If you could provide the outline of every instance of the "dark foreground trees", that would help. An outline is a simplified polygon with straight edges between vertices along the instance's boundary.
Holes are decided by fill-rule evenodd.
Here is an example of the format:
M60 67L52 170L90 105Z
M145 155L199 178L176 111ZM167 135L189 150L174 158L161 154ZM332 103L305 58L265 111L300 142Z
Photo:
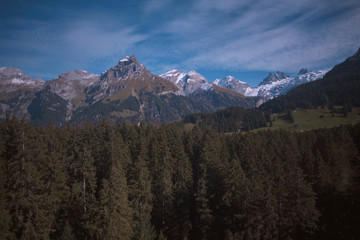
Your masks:
M0 124L0 239L209 239L355 239L360 233L357 225L360 212L360 178L359 173L360 125L310 131L305 133L295 133L283 131L225 135L212 132L206 132L196 128L187 133L175 126L161 126L157 128L150 126L111 126L103 122L97 126L89 125L81 129L67 126L63 130L50 125L45 129L35 127L24 121L8 119Z

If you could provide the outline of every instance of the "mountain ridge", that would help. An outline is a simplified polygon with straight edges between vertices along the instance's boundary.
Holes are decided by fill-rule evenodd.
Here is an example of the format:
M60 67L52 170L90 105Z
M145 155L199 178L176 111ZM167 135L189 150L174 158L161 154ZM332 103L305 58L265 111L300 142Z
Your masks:
M194 71L187 73L186 85L181 88L174 83L157 75L153 74L132 55L119 60L115 66L105 71L100 75L77 69L73 71L60 74L58 78L47 81L35 80L23 74L21 70L16 68L0 68L0 73L2 72L3 95L0 101L1 119L5 118L6 114L27 119L36 125L45 125L50 121L57 125L62 126L69 122L73 124L82 124L88 121L96 123L104 119L114 123L125 122L137 123L141 121L158 124L162 122L167 123L179 120L189 114L199 112L209 112L237 105L249 108L256 106L254 98L247 98L240 94L218 86L208 81L201 75ZM31 85L30 94L23 86L14 89L15 94L11 96L3 89L9 89L13 81L17 82L36 83ZM185 88L194 85L191 89Z
M247 83L230 76L210 82L203 76L195 71L185 72L173 70L159 76L151 73L147 68L138 61L134 55L120 59L115 66L105 71L100 75L77 69L73 71L60 74L58 78L46 81L39 79L32 79L24 74L21 69L10 67L0 67L0 119L4 119L8 115L27 119L38 125L45 125L50 121L59 125L63 125L67 123L80 124L90 121L96 123L104 119L116 123L123 122L138 123L142 121L156 124L177 121L189 114L201 112L212 112L229 107L236 106L247 108L255 108L267 101L289 92L305 83L311 82L323 78L335 78L344 72L358 71L360 54L356 52L354 56L348 58L344 63L336 65L331 71L325 70L310 71L305 68L301 69L296 77L291 77L281 72L270 73L257 87L251 88Z

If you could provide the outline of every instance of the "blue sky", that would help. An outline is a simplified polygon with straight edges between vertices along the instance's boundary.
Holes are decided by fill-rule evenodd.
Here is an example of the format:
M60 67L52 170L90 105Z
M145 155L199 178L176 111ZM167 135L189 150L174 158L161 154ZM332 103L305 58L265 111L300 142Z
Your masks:
M81 69L96 73L100 73L116 65L119 59L132 54L153 73L160 74L175 68L184 71L194 70L202 74L210 81L230 75L255 86L270 72L282 71L294 76L301 68L318 69L331 68L356 52L360 46L360 1L356 0L217 0L138 0L134 1L64 0L53 1L45 0L2 0L0 11L0 66L11 66L21 68L24 73L34 78L39 76L45 80L53 79L64 72Z

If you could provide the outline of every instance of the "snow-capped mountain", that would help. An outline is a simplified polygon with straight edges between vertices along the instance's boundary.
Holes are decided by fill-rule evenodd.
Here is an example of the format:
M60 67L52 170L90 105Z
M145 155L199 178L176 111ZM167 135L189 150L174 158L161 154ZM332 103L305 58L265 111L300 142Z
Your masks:
M290 78L291 77L286 74L282 72L276 71L278 72L273 73L269 73L268 77L264 78L262 82L258 85L260 86L261 85L265 85L274 83L284 79Z
M177 91L177 94L186 96L191 94L199 90L205 90L205 91L214 89L213 84L210 82L203 76L195 71L185 72L180 71L176 69L164 73L159 76L170 81L176 85L179 89L179 91Z
M213 83L218 85L235 91L240 93L244 95L246 91L249 87L248 83L240 81L232 76L228 76L222 79L216 79Z
M298 75L294 77L290 77L285 74L277 72L276 78L272 77L275 75L270 73L268 77L263 80L256 88L248 88L244 95L248 96L258 96L262 97L265 102L275 97L286 94L290 90L298 85L317 80L322 78L330 70L328 69L325 70L309 71L306 69L301 69L298 74Z
M291 77L286 74L281 72L271 73L256 87L252 88L248 84L237 79L231 76L229 76L223 79L218 79L213 82L220 86L227 88L232 89L246 96L253 97L261 97L262 99L259 104L274 98L275 97L285 94L290 90L298 85L317 80L322 78L330 69L323 70L309 71L305 68L300 70L297 76Z
M244 95L232 90L225 88L219 86L215 84L208 81L205 77L198 73L194 71L187 72L183 72L175 69L168 72L159 76L170 81L176 85L179 89L175 94L184 96L196 103L196 106L200 104L203 110L200 111L204 112L208 112L225 108L223 107L236 106L241 106L246 108L250 108L255 106L257 98L246 98Z

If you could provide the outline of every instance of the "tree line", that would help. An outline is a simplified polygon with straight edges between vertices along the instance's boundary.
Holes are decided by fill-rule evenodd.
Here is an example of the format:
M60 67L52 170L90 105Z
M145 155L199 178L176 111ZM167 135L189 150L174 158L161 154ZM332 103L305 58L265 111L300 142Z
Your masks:
M0 124L0 235L2 239L138 239L147 240L180 239L344 239L355 239L359 234L357 217L360 212L360 180L359 175L360 125L314 130L302 133L283 131L262 131L255 133L245 133L223 134L195 127L189 132L175 125L120 125L114 126L103 122L95 126L90 123L81 129L68 125L61 129L50 124L47 128L36 127L25 121L8 118Z

